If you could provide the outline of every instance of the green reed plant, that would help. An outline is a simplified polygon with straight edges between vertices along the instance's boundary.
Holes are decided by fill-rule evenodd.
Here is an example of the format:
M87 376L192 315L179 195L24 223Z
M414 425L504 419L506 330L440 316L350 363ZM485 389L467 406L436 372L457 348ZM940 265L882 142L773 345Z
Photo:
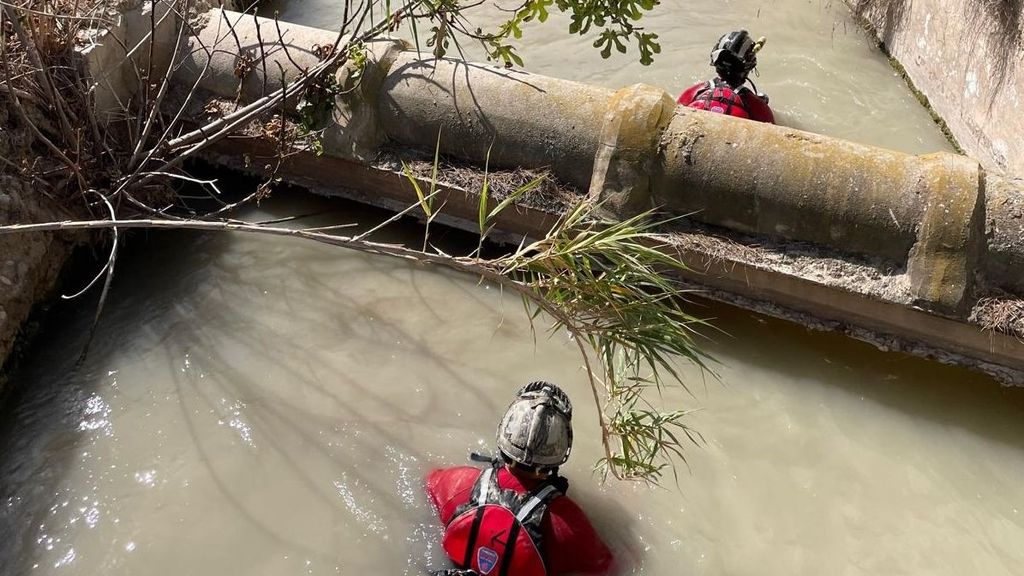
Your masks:
M673 256L650 212L622 221L608 221L598 217L595 204L584 200L566 214L545 238L523 245L508 255L478 262L479 266L494 271L519 291L533 316L543 312L553 319L552 330L568 330L580 350L596 401L605 455L597 469L618 478L659 481L675 456L685 463L683 439L696 445L703 439L683 421L689 410L660 411L650 397L673 384L689 390L675 364L681 358L710 373L710 359L698 344L699 331L710 326L685 310L686 291L678 284L675 273L685 271L685 266Z

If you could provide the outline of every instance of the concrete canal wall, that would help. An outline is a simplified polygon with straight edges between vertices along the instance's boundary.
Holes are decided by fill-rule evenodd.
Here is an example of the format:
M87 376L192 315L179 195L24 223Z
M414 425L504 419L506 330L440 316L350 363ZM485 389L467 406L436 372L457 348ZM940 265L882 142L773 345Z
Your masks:
M65 235L46 233L29 235L0 235L0 368L8 356L22 327L36 303L45 300L51 296L62 268L74 246L73 241ZM0 223L43 221L62 218L60 212L42 196L35 193L19 179L7 176L0 176ZM0 141L0 154L5 144ZM4 131L0 130L0 137L5 136ZM0 122L4 118L0 112Z
M847 0L853 10L868 21L885 49L898 60L917 89L926 96L930 105L943 119L958 142L969 155L980 160L986 169L1005 174L1024 174L1024 104L1024 0Z

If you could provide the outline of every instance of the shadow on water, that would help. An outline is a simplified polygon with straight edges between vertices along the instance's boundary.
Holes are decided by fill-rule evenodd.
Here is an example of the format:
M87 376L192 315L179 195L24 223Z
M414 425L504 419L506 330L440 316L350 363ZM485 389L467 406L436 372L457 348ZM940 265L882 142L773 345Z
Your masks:
M715 306L717 317L715 323L727 333L742 334L742 338L720 339L714 348L728 365L726 355L739 358L759 370L776 371L789 380L837 388L854 397L864 397L915 419L922 419L951 428L958 428L1024 452L1024 389L1002 386L992 378L977 372L895 352L887 352L839 334L813 331L794 323L768 318L728 306Z
M19 574L31 571L46 537L43 527L60 502L62 482L76 467L91 399L110 379L113 358L140 358L156 352L165 356L167 367L174 367L190 354L201 354L204 371L215 376L199 382L185 370L170 370L180 415L205 468L224 501L229 503L240 519L267 537L327 564L333 559L284 532L259 512L259 506L240 497L233 478L218 467L218 457L205 447L209 441L186 404L201 401L209 413L222 408L217 399L247 397L243 384L252 376L219 349L224 343L282 369L293 392L327 398L339 412L325 417L282 395L247 412L257 430L270 429L317 451L324 462L336 458L311 431L313 427L328 429L339 421L359 422L363 440L347 439L367 453L386 446L407 454L418 453L407 437L395 433L388 421L374 422L360 415L370 405L398 412L399 418L411 421L447 399L433 396L416 413L388 400L373 383L338 372L326 382L324 373L309 368L321 359L319 351L261 321L258 295L244 274L253 274L249 261L231 268L214 265L239 237L234 234L164 232L134 234L122 253L120 268L87 361L75 366L95 305L81 300L65 306L60 316L53 315L19 371L11 376L12 393L0 429L0 574ZM355 334L383 349L398 341L407 353L434 357L434 366L463 392L463 401L489 406L491 396L461 374L466 360L456 354L439 357L429 343L436 335L411 332L387 317L386 301L372 323L365 323L366 303L358 302L341 287L306 272L307 281L291 285L280 296L294 319L316 333ZM396 266L386 259L367 257L345 268L348 275L382 276L408 287L420 310L438 321L445 318L445 303L430 299L421 289L417 267ZM314 495L324 507L346 512L345 503L273 433L261 437L310 495ZM355 484L369 487L375 509L397 514L409 511L407 502L372 474L343 460L336 465ZM288 209L267 208L273 218L293 214L320 214L303 222L312 226L337 223L338 214L324 214L322 201L288 202ZM334 250L305 251L300 261L280 261L277 277L304 273L302 269L331 265ZM434 239L441 244L470 245L460 233L439 229ZM455 297L494 305L470 284L463 284ZM308 301L331 302L332 314L309 314ZM373 223L387 217L381 212L358 209L359 221ZM398 237L413 237L417 228L398 223ZM199 296L195 288L213 279L216 289ZM269 250L282 245L267 243Z
M30 571L38 552L40 534L63 479L73 471L90 399L107 380L112 357L135 358L156 353L175 369L193 354L202 373L171 369L173 402L218 496L253 532L325 564L336 558L288 531L234 484L238 477L218 459L217 447L200 415L223 410L222 398L244 398L250 403L245 412L276 465L316 504L341 516L352 512L324 480L341 474L373 500L373 513L386 517L421 516L426 524L429 512L411 506L395 486L327 448L314 431L329 429L340 421L357 423L364 435L346 437L352 454L379 454L385 445L405 454L420 454L414 435L396 429L396 422L417 422L453 400L434 393L418 404L396 403L378 383L352 373L319 371L348 335L357 335L371 347L388 348L400 341L403 352L431 359L430 368L460 392L458 403L495 408L494 390L467 376L471 366L458 350L442 352L429 344L438 336L435 328L417 332L388 315L390 302L383 293L362 301L337 283L351 276L365 274L409 287L400 297L414 302L429 327L443 326L450 315L443 300L432 299L417 266L400 266L381 258L350 259L341 276L321 277L315 272L333 263L331 250L303 251L301 258L288 259L287 240L265 241L234 257L231 266L215 265L239 238L236 234L165 233L134 236L88 361L78 369L73 365L93 310L83 303L53 321L13 380L18 392L0 427L0 574L21 574ZM713 350L728 366L731 357L753 371L774 372L803 386L829 387L869 399L911 417L969 431L1017 450L1024 449L1024 390L1004 389L983 376L855 343L840 335L811 332L795 324L767 319L736 308L700 303L724 331L743 337L717 337ZM581 504L606 532L622 563L642 572L644 554L634 511L609 495L581 489ZM239 358L258 358L288 384L281 395L261 392ZM450 296L492 307L494 302L469 283L454 283ZM260 298L276 298L283 306L288 326L273 323L261 307ZM261 291L300 273L305 279L267 297ZM337 334L337 341L304 340L294 326L316 335ZM291 453L296 444L315 455L312 463ZM288 203L290 213L309 213L310 206ZM296 399L318 397L329 410ZM284 250L253 261L252 254L267 250ZM213 290L196 291L217 274ZM312 300L331 303L328 307L308 307ZM267 261L274 261L274 270L259 269ZM253 286L253 275L270 275ZM435 537L425 532L417 537L425 542ZM388 416L374 420L367 411Z

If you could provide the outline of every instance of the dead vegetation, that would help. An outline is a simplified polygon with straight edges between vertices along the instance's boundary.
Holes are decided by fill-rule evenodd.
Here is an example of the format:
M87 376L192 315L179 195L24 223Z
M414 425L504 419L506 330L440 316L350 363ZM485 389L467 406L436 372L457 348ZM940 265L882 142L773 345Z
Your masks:
M569 185L559 182L549 170L541 170L520 168L483 170L477 166L451 158L439 157L437 163L436 178L438 183L470 191L481 191L486 180L492 199L501 201L534 182L538 183L519 196L516 203L554 214L562 214L576 205L584 197L584 193ZM434 157L419 151L392 147L382 151L373 163L374 167L400 173L407 172L413 176L428 181L435 175Z
M190 176L186 162L220 140L237 133L242 127L257 125L286 145L288 124L281 119L290 111L285 103L294 102L322 76L337 70L350 55L349 46L379 36L390 28L391 22L369 25L373 1L347 5L344 21L339 26L336 44L321 53L319 62L305 70L298 79L249 103L235 102L231 110L219 110L199 126L187 111L195 102L194 89L172 107L167 98L173 83L172 74L155 66L157 61L176 62L187 45L191 19L197 11L197 0L165 0L135 5L149 21L148 30L139 30L145 40L128 47L115 25L117 10L133 10L133 5L100 0L6 0L0 4L0 107L6 120L2 128L6 144L0 147L0 177L30 184L31 192L47 199L54 217L69 220L121 220L142 217L172 220L223 218L231 209L268 193L270 180L240 202L225 199L215 183ZM130 96L116 99L117 110L100 113L96 107L97 89L104 80L91 77L84 49L99 36L114 55L105 72L135 79ZM96 233L109 254L93 280L76 296L101 285L97 320L104 305L123 238L116 224ZM220 207L198 213L179 192L184 184L200 189ZM183 22L171 29L175 37L171 53L158 53L153 43L146 43L164 22ZM399 15L408 5L394 9Z
M1008 294L985 296L978 299L969 316L969 321L980 326L983 330L989 330L1008 334L1024 340L1024 300Z

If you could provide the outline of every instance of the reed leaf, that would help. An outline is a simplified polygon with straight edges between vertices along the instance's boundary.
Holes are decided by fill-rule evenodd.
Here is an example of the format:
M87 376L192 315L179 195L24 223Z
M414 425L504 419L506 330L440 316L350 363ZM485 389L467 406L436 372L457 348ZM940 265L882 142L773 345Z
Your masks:
M594 357L600 362L597 369L586 368L598 403L605 455L598 464L602 474L624 479L638 479L658 483L676 459L686 464L680 432L689 443L698 444L703 439L683 422L690 410L658 411L647 395L651 388L659 394L669 385L677 385L690 392L676 364L682 358L709 372L712 360L698 345L699 332L709 326L706 321L689 314L684 307L687 293L674 278L673 273L685 271L685 266L668 254L650 213L618 222L597 220L593 204L582 203L571 209L546 237L499 258L480 262L496 273L516 281L534 307L533 318L543 311L553 319L553 331L566 330L573 336L585 358Z

